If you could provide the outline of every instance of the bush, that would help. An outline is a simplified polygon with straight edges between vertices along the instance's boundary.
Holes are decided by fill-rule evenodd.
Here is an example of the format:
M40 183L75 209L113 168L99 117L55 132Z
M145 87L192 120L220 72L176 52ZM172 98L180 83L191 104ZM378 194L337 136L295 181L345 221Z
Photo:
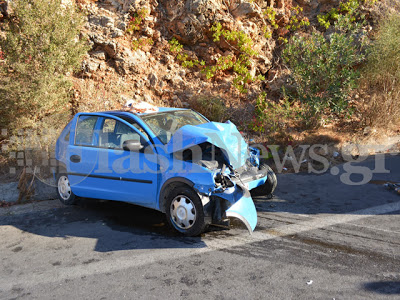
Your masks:
M301 113L302 111L300 106L296 103L292 102L285 96L278 102L267 99L267 95L264 91L256 98L255 115L249 125L249 129L255 132L265 134L270 137L275 137L276 135L283 136L288 136L288 127L295 127L302 123Z
M204 95L202 96L198 96L191 100L191 107L212 121L221 122L228 118L227 110L226 106L224 102L220 97L208 95Z
M192 68L197 67L205 74L207 79L211 79L217 75L229 71L233 71L235 77L233 80L233 86L237 88L242 93L248 93L246 86L258 80L265 80L264 76L260 75L256 76L252 75L249 68L252 63L252 58L257 57L258 53L254 49L253 40L248 35L241 31L239 31L224 29L221 23L216 23L211 27L214 42L218 42L222 39L233 49L238 53L225 56L220 56L214 65L206 65L204 60L192 59L183 50L183 45L179 43L179 41L174 38L169 41L170 50L176 57L183 67Z
M24 128L38 129L46 124L50 126L64 123L59 121L60 116L69 116L68 107L71 91L71 83L66 75L76 69L80 64L82 58L88 49L85 42L79 39L80 29L84 21L83 17L75 10L75 6L62 6L60 1L44 0L15 0L10 3L13 13L6 21L5 27L6 37L0 40L0 46L5 58L0 66L0 127L13 130Z
M386 125L399 120L400 114L400 50L399 46L400 42L400 14L397 13L390 16L385 20L381 24L375 40L368 51L367 62L362 70L363 86L366 91L366 97L364 98L366 106L366 110L364 113L364 122L368 125Z
M339 114L343 112L352 112L349 109L349 100L351 92L357 85L357 81L359 78L359 71L354 67L364 60L365 55L362 52L363 44L356 38L360 31L360 25L351 23L343 16L338 16L338 20L335 23L335 32L328 36L325 36L321 33L315 32L310 36L294 36L283 51L283 58L291 73L291 78L296 90L297 97L309 107L308 115L306 117L312 125L317 124L323 113L329 113Z
M235 55L233 54L226 56L227 57L221 56L215 66L208 66L204 69L207 79L214 77L217 73L232 69L235 75L233 81L233 85L242 93L247 93L246 84L265 79L263 75L253 76L248 68L251 66L251 59L258 56L257 52L254 48L254 43L250 36L242 31L239 31L224 29L221 23L215 23L211 28L213 35L213 42L219 42L223 37L223 40L239 53Z

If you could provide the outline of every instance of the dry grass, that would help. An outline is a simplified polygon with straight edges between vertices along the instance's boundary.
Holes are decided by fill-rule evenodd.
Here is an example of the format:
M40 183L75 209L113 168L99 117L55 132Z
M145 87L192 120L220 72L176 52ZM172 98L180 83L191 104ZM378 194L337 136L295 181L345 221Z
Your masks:
M72 111L75 113L79 111L104 111L116 109L121 109L123 100L122 101L123 96L132 96L133 93L132 88L129 83L124 81L120 76L115 78L107 78L107 81L101 80L96 80L85 78L74 78L74 91L75 91Z
M400 87L394 84L388 88L386 84L382 84L381 88L370 87L366 90L371 94L366 96L363 101L364 105L362 113L364 124L368 126L383 128L389 125L393 125L400 124Z
M209 95L204 95L200 96L196 96L191 99L190 104L192 108L200 113L205 116L212 121L220 122L225 121L228 117L228 112L224 101L221 97L217 96Z
M363 120L366 125L381 127L387 127L388 125L400 123L400 54L398 46L400 42L400 13L397 12L390 15L381 22L375 40L371 46L367 59L367 62L363 70L363 76L362 87L364 92L363 103Z

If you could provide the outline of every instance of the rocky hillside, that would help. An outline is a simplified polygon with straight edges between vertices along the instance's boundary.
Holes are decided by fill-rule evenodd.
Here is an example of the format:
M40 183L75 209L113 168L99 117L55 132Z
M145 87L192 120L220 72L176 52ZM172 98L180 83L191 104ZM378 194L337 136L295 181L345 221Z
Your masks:
M392 9L400 10L399 0L155 0L62 0L63 9L58 3L53 18L42 26L36 21L49 12L48 6L56 2L39 1L43 12L40 16L22 11L22 15L30 17L34 26L26 26L25 37L20 30L21 15L13 14L10 3L18 0L0 0L0 42L5 40L7 28L11 27L8 52L0 48L0 122L6 119L11 132L21 129L34 130L39 133L46 132L46 141L39 145L47 147L55 138L48 138L48 129L62 129L70 116L79 111L93 111L119 109L129 100L144 101L160 106L181 107L192 107L213 120L220 121L231 119L243 131L248 131L255 142L285 145L280 150L283 157L287 145L328 144L329 150L324 154L336 163L341 162L337 154L341 145L356 145L358 136L374 139L367 144L389 144L387 141L375 142L385 134L361 123L357 110L350 118L333 110L331 114L323 115L330 105L323 107L318 131L302 125L309 120L308 110L313 103L305 105L295 96L289 99L286 91L295 90L289 81L290 71L283 61L282 54L292 36L309 37L316 32L324 34L319 36L327 45L335 29L328 26L337 14L348 14L356 5L358 13L356 21L362 30L353 33L359 36L346 45L355 45L364 37L373 40L379 20ZM384 116L382 124L387 125L387 115L399 116L398 99L400 92L396 79L385 76L395 87L387 90L387 95L380 96L381 86L372 80L363 95L359 90L349 92L343 111L357 105L365 110L376 108L376 115ZM84 18L83 27L80 31L80 39L76 38L79 21L64 44L57 39L57 32L50 39L43 28L52 28L57 25L59 32L63 33L64 23L73 28L74 22L66 13L62 24L57 22L62 11L72 12L75 5ZM62 46L71 42L67 50L73 54L76 44L85 44L80 53L75 54L78 70L74 73L76 63L59 68L67 60ZM371 105L363 101L372 87L373 93L378 93ZM12 160L0 154L0 170ZM50 69L48 62L52 57L53 48L60 48ZM10 142L2 130L0 146ZM360 60L348 68L355 71L364 62ZM24 43L31 45L29 51L17 51ZM81 63L81 54L86 52L86 41L90 44L87 53ZM389 41L400 41L400 36L393 40L389 29ZM18 1L26 8L31 2ZM9 90L3 89L1 83L8 84ZM66 101L60 104L60 94ZM315 68L321 70L318 60ZM351 123L347 129L344 122ZM397 55L391 58L398 62ZM400 24L389 28L400 28ZM37 45L45 39L44 45ZM54 78L59 80L51 85ZM23 115L23 120L15 120ZM66 75L68 84L63 81ZM46 118L53 118L51 123ZM395 133L400 133L398 126Z
M71 112L117 109L129 99L142 100L162 106L185 107L194 107L213 119L220 120L231 118L238 124L246 126L253 117L256 99L263 91L271 101L282 99L282 86L286 85L289 72L283 63L281 53L291 36L309 34L314 31L331 32L318 21L318 16L325 15L341 5L339 0L149 0L61 0L66 7L76 4L86 19L81 38L89 40L90 48L82 63L81 71L71 76L74 84ZM364 29L367 34L372 31L382 12L391 7L396 0L349 0L349 3L358 3L366 18ZM8 1L3 0L0 7L3 17L10 15Z
M225 0L108 0L77 0L78 5L87 15L87 22L84 32L89 38L92 48L83 63L82 72L76 82L76 109L81 110L113 107L129 98L151 102L166 106L190 106L197 97L207 95L221 98L225 106L234 108L238 106L251 115L252 102L261 91L266 91L270 98L279 99L286 74L280 58L280 52L286 40L293 34L321 29L317 21L317 15L328 11L333 7L338 6L339 0L279 0L263 1L251 0L247 1ZM238 74L231 68L217 67L217 71L208 76L204 70L220 65L223 57L238 61L242 53L249 56L247 67L250 78L245 82L239 82L247 91L241 93L233 83ZM238 44L238 40L223 36L216 41L214 26L221 23L221 28L229 33L243 33L247 44L255 52L249 55ZM180 53L175 52L170 41L176 41L176 45L183 47ZM201 62L205 65L185 66L186 61L193 62Z

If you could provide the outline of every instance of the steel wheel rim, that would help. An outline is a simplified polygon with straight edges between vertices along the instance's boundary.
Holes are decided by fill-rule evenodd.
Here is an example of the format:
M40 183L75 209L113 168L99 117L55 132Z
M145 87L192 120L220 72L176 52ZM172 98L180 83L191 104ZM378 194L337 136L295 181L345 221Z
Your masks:
M70 198L71 194L71 189L69 181L67 176L61 176L58 181L58 190L59 194L63 200L67 200Z
M195 223L197 215L195 206L191 199L184 195L178 195L172 200L170 208L171 219L175 226L179 227L178 228L186 230L192 227Z

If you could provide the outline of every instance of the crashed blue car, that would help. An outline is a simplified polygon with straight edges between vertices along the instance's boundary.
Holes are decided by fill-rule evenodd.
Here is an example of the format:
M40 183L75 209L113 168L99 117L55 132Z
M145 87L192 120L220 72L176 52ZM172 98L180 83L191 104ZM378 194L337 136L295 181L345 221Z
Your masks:
M229 121L225 123L211 122L199 113L189 109L157 108L157 111L145 112L115 111L76 114L57 139L55 155L58 165L54 173L56 179L58 196L62 203L69 205L75 203L79 197L121 201L158 210L166 214L167 221L171 227L186 236L195 236L203 232L206 226L212 224L227 224L230 216L240 219L252 233L257 223L257 214L251 195L271 195L276 186L276 176L269 166L260 162L258 150L248 146L234 124Z

